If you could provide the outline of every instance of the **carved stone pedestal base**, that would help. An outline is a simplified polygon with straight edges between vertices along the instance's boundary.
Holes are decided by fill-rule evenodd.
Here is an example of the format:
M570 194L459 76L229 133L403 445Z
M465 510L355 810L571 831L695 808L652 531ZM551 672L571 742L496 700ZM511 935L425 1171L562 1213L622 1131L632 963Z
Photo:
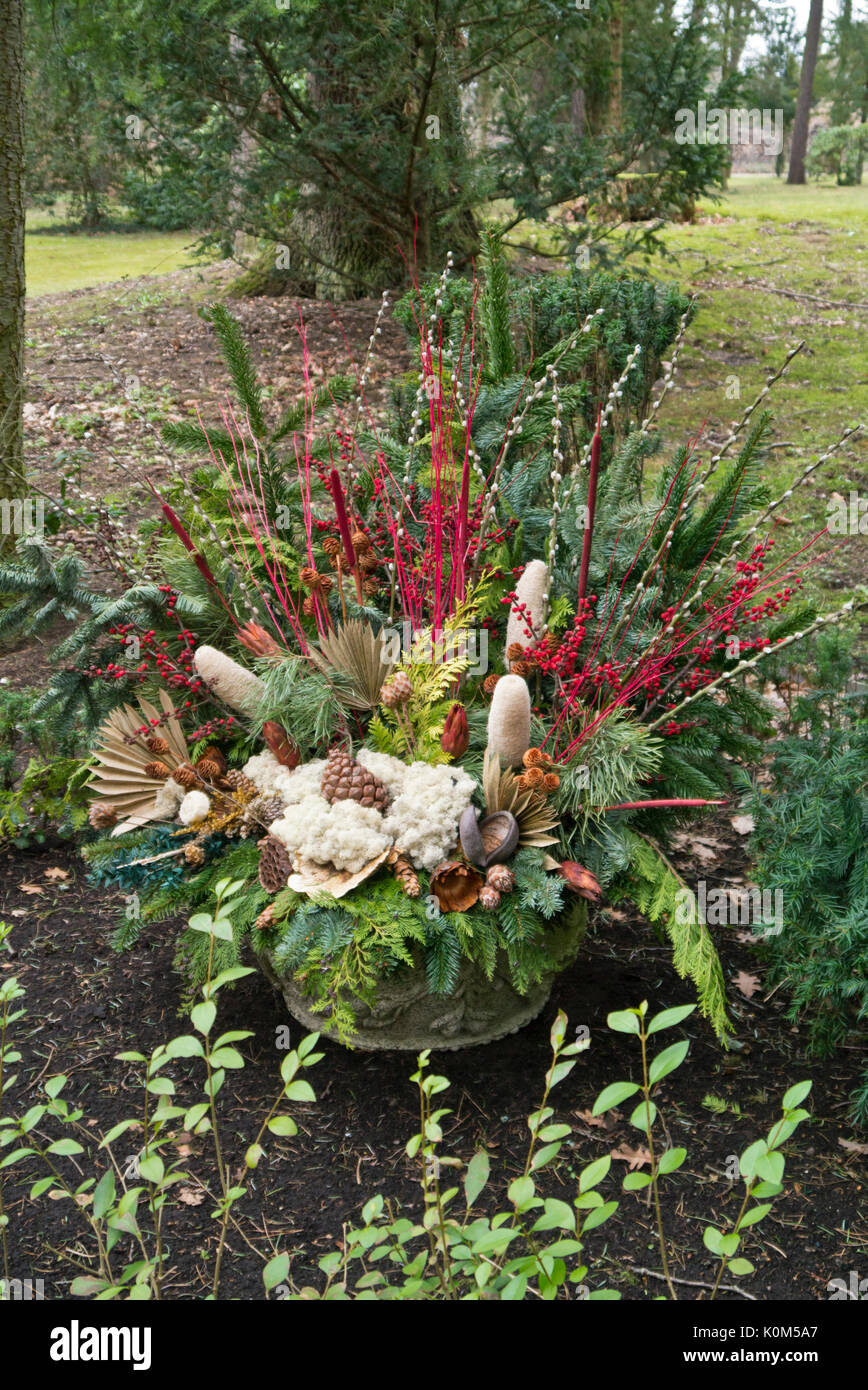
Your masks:
M372 1008L358 1000L356 1007L357 1031L350 1044L362 1050L396 1050L416 1052L425 1049L454 1050L495 1041L530 1023L544 1008L557 974L573 963L587 928L586 902L579 899L548 931L547 944L558 965L523 996L511 984L506 957L498 958L491 982L473 962L463 960L454 992L448 996L431 995L421 963L416 969L402 968L379 984L377 1001ZM308 1002L291 975L278 973L267 951L257 956L262 970L281 993L290 1013L308 1029L338 1041L336 1033L324 1025L323 1016L309 1011Z

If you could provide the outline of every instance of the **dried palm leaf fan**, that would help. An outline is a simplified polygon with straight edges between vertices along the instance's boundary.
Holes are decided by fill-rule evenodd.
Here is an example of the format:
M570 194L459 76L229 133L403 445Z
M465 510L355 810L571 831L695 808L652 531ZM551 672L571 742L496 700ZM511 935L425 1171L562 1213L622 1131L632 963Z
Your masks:
M172 772L182 763L188 763L190 755L178 720L172 716L174 704L166 691L158 692L163 714L142 697L138 697L140 714L130 704L113 710L101 727L99 739L94 755L97 764L88 784L100 802L113 806L124 819L111 830L113 837L138 827L157 817L157 795L164 786L166 778L152 776L145 769L155 763L155 754L140 731L144 722L155 731L168 747L159 753L159 761Z
M557 842L557 837L546 833L559 825L559 817L548 800L532 789L521 789L518 778L510 768L501 769L499 757L490 750L486 751L483 768L483 792L488 814L503 811L509 811L518 822L520 833L519 848L532 847L544 848Z
M339 673L348 678L349 689L336 689L337 698L348 707L362 710L375 708L379 702L381 690L394 665L385 655L384 633L375 633L370 623L357 619L350 619L324 634L320 640L320 650L311 652L312 659L324 674Z

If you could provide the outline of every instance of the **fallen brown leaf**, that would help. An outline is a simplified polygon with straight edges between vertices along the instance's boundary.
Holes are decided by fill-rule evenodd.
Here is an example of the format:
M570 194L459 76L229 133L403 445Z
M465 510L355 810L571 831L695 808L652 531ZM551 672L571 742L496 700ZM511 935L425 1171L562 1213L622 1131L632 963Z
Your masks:
M756 976L740 970L733 978L733 981L739 990L745 998L751 999L756 992L760 985L760 978Z
M29 895L40 895L44 893L44 887L33 883L23 882L18 885L19 891Z
M750 834L754 829L754 820L753 816L748 814L732 817L730 823L739 835L743 835Z
M629 1165L630 1172L651 1163L651 1152L646 1148L631 1149L625 1142L618 1149L610 1151L610 1157L615 1160L626 1161Z
M48 867L44 872L44 877L53 880L64 880L69 878L69 871L57 866Z
M177 1199L182 1203L193 1206L199 1206L205 1199L205 1193L190 1187L180 1187L177 1192Z

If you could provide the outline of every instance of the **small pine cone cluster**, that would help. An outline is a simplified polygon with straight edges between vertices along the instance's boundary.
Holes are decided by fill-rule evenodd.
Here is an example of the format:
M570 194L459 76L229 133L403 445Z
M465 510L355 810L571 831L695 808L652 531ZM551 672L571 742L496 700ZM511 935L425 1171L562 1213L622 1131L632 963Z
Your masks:
M164 755L170 752L170 747L167 741L161 737L157 736L148 737L146 741L148 749L156 755Z
M392 872L406 895L414 899L421 895L421 883L410 861L398 851L393 848L389 853L387 860Z
M155 760L145 764L144 771L147 777L162 780L166 780L170 775L171 770L165 763L159 760Z
M497 673L490 673L484 680L482 686L483 691L487 696L492 696L501 676Z
M398 671L383 685L380 695L381 702L388 708L393 709L408 702L413 693L412 683L406 673Z
M229 769L221 781L221 785L227 789L243 793L252 796L256 796L257 790L254 782L238 769Z
M256 929L262 931L268 930L274 926L275 919L273 903L269 903L257 917L254 924Z
M110 828L118 821L118 809L109 803L96 802L91 805L88 815L88 822L94 830L101 830Z
M204 864L206 855L204 848L194 840L186 844L184 851L184 858L187 864L194 867L199 867Z
M542 767L538 766L534 766L529 768L519 777L518 782L519 787L523 790L542 790L545 774Z
M495 864L489 867L486 876L487 885L501 895L512 892L515 885L515 878L513 872L504 864Z
M306 566L300 570L299 575L302 584L311 591L311 595L318 595L324 598L329 594L333 586L333 580L331 576L317 572L313 567Z
M191 789L196 787L199 782L199 778L196 772L189 763L182 763L174 771L172 775L174 780L180 785L186 789Z
M321 784L321 794L330 804L340 800L352 799L364 806L383 811L389 803L389 792L385 785L367 769L362 766L345 748L335 747L329 753Z
M325 538L323 542L323 551L331 564L336 568L342 553L342 545L338 538L329 536Z
M490 911L495 909L500 905L501 899L501 893L494 887L490 883L485 883L480 891L478 901L482 908Z
M281 817L285 808L282 798L278 796L258 796L249 803L245 810L242 820L242 834L251 835L263 829L268 830L272 823Z
M531 747L525 753L522 760L524 767L528 769L536 767L539 767L545 770L551 767L553 761L550 755L538 747Z
M272 836L266 836L259 841L260 857L258 875L260 884L266 892L274 894L286 887L287 881L292 871L292 861L288 852L282 842Z

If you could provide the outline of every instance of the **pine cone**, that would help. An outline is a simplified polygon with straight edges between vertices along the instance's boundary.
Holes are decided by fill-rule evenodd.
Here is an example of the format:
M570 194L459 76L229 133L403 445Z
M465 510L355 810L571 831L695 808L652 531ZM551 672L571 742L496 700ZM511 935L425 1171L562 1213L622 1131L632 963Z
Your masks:
M170 751L170 746L166 740L158 736L153 736L146 739L146 743L149 750L155 754L160 755L164 755Z
M383 685L380 696L381 702L388 708L393 709L400 705L405 703L411 698L413 691L412 683L405 672L397 672Z
M515 877L512 871L504 864L494 864L488 869L486 877L487 885L502 895L513 891L515 884Z
M187 864L196 867L201 866L205 861L205 852L202 846L194 840L186 844L184 851L184 858Z
M285 808L282 798L278 796L271 797L259 796L250 802L245 811L243 821L244 831L248 836L260 829L268 830L272 823L281 817Z
M421 893L421 883L410 861L402 854L393 848L388 855L387 862L406 895L411 898L418 898Z
M268 930L274 926L274 909L273 904L269 903L257 917L254 924L255 928L262 931Z
M522 760L525 767L529 769L536 767L547 767L551 765L551 757L538 747L531 747L525 753Z
M315 613L315 605L314 600L310 595L303 600L302 607L303 615L307 617L313 617Z
M507 647L506 654L507 659L512 662L523 658L525 654L525 647L519 642L513 642Z
M206 759L217 764L219 770L219 774L225 774L228 766L227 760L225 756L219 748L213 745L209 745L199 750L196 761L197 768L202 760Z
M289 876L292 871L292 862L289 854L285 847L278 839L269 835L259 841L260 857L258 875L260 884L265 891L274 894L286 887Z
M346 749L338 747L330 750L321 783L321 794L330 803L347 799L355 800L364 806L383 811L389 802L389 792L383 783L357 761Z
M109 803L101 802L96 802L91 805L88 815L89 824L96 830L108 829L118 821L118 809Z
M360 530L355 530L351 537L354 548L358 554L362 555L370 551L372 547L370 539L366 533Z
M342 549L341 543L338 538L329 536L325 538L322 543L322 547L324 552L330 561L334 561L338 556Z
M511 661L510 670L512 674L519 676L526 679L531 672L532 666L530 662L523 659Z
M146 764L143 770L146 776L151 778L163 780L167 779L170 775L170 768L162 761L156 760Z
M549 772L544 775L542 788L546 794L551 794L559 789L560 783L560 778L556 773Z
M499 673L490 673L485 679L482 686L484 693L489 696L493 694L500 677Z
M186 789L190 789L196 787L199 782L199 778L197 774L189 763L182 763L174 771L172 775L174 780L180 785Z
M478 900L480 905L483 909L490 911L496 909L500 905L501 899L501 894L497 889L489 884L485 884L480 891Z
M199 778L208 783L214 783L223 776L223 769L221 769L219 762L209 757L205 757L198 760L195 766L195 771Z
M373 597L379 593L381 582L378 578L372 576L365 579L363 586L364 593L369 597Z
M248 794L253 795L257 794L256 784L241 771L237 769L231 769L225 773L224 782L229 789Z
M545 778L545 774L541 766L532 766L518 778L518 784L521 790L529 790L533 789L542 790Z

